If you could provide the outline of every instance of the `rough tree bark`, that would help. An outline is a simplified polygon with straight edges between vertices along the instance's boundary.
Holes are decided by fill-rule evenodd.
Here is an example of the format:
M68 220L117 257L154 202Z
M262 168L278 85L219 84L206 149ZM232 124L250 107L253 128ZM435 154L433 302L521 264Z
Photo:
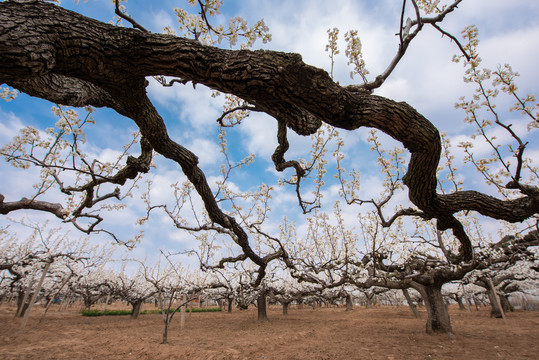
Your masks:
M353 300L351 295L350 293L346 293L345 303L346 305L346 310L344 311L352 311L354 308Z
M504 318L504 311L508 311L510 308L508 301L498 294L496 289L496 285L500 283L503 278L498 278L495 283L491 283L492 280L489 281L489 279L485 277L486 278L481 278L476 281L475 284L482 287L486 290L487 295L491 308L491 317L498 318Z
M440 157L441 143L438 131L429 121L409 105L341 86L330 78L327 72L305 64L299 55L269 51L227 50L202 45L196 41L162 34L155 34L105 24L41 1L0 2L0 81L28 94L66 105L108 107L133 120L154 149L166 157L178 163L201 197L212 221L231 231L246 255L262 268L259 274L260 279L264 276L265 260L256 255L249 245L247 235L235 219L223 213L216 202L193 153L170 139L163 121L145 94L146 76L159 75L173 76L239 96L300 134L312 134L323 122L342 129L352 130L362 127L372 127L380 130L402 143L412 154L404 180L408 188L410 201L420 209L423 218L437 218L439 230L451 229L461 243L461 256L467 260L472 258L471 242L453 213L464 210L472 210L493 218L514 222L520 222L539 212L539 191L529 188L521 198L505 201L474 191L460 191L450 194L436 194L436 171ZM0 200L0 213L6 213L9 203Z
M259 293L258 297L257 298L257 303L258 321L261 322L268 322L269 320L267 316L267 291L263 289Z
M441 291L443 284L463 276L461 271L455 272L438 269L420 275L414 276L414 279L397 280L377 279L370 278L363 286L366 287L376 286L383 287L390 289L400 289L413 288L419 292L425 304L427 312L426 332L429 334L438 333L443 333L454 336L450 321L447 305L444 301Z
M142 299L138 299L132 302L131 301L132 309L130 319L135 320L137 319L140 314L143 302L143 300Z
M413 283L412 287L419 291L424 300L428 316L426 326L426 332L430 334L433 333L444 333L452 335L453 334L447 305L444 301L441 290L443 283L434 282L427 285Z

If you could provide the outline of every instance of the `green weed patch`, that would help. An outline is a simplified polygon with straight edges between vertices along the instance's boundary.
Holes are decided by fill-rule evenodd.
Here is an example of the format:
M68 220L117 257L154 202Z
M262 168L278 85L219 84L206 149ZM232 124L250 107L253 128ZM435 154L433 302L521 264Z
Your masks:
M103 311L99 310L84 310L80 313L84 316L108 316L125 315L129 315L133 312L130 310L107 310Z

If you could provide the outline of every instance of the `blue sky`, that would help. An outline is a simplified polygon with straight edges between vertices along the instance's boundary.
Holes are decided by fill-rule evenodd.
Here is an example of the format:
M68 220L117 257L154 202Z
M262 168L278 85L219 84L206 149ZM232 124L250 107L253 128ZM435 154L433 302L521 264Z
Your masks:
M363 55L372 77L383 71L395 52L401 1L392 0L336 1L308 0L296 1L274 0L224 0L221 15L215 20L225 24L229 18L240 14L251 24L263 17L270 30L273 39L269 44L256 43L254 47L300 53L306 62L329 71L330 61L324 49L327 42L327 28L339 27L342 37L349 29L357 29L363 45ZM453 107L460 96L470 94L473 88L462 81L463 67L450 61L457 47L434 30L426 29L412 44L406 56L386 83L376 93L412 105L456 141L464 139L473 130L463 122L464 112ZM536 67L539 44L539 3L527 0L504 1L500 0L465 0L454 13L449 15L441 26L456 36L466 25L477 24L480 34L480 51L485 67L495 68L499 64L509 63L521 74L518 83L523 93L536 93L539 76ZM164 88L151 81L149 96L167 123L171 137L197 154L202 168L210 180L218 178L222 158L216 156L218 127L214 124L222 108L223 96L212 99L210 90L202 86L193 89L191 85ZM235 162L251 153L257 155L255 164L235 174L231 181L240 190L253 190L262 182L274 186L279 176L272 168L271 155L275 147L276 121L262 114L253 114L241 126L229 130L230 155ZM32 125L41 130L53 125L56 120L50 110L53 104L21 94L13 102L0 102L0 145L6 144L21 126ZM101 156L113 156L129 139L129 134L136 129L132 122L107 109L100 109L94 116L97 123L88 134L88 147ZM154 256L158 247L177 251L197 246L191 235L174 229L167 218L157 213L145 227L146 236L132 256ZM379 170L366 142L367 130L362 130L342 134L349 159L362 159L345 165L348 171L353 167L361 171L364 196L371 198L381 190ZM150 31L159 32L167 25L177 28L173 7L190 9L185 0L141 1L130 0L126 5L130 15ZM17 171L1 161L0 191L8 201L31 195L28 188L38 179L37 171ZM157 201L167 201L169 184L184 178L175 164L156 158L157 166L148 177L154 182L153 198ZM105 225L123 237L133 236L134 223L145 207L138 198L128 200L128 208L108 219ZM268 225L269 231L276 231L282 215L286 213L300 224L304 221L290 189L280 188L274 198L274 214ZM62 6L103 21L110 21L115 14L109 0L91 0L77 4L73 1L63 0ZM471 168L460 166L466 189L489 191ZM310 139L292 135L290 157L305 157L310 147ZM351 82L342 44L340 54L336 64L335 78L343 85ZM50 220L53 225L56 219L45 214L19 212L9 216L17 220L27 215L36 221ZM330 209L336 197L335 188L327 188L325 202ZM345 209L345 216L353 227L358 208ZM532 158L539 159L539 146L530 143ZM495 221L485 220L486 227L496 229ZM94 241L110 241L100 235ZM528 140L536 138L538 133L530 133ZM6 218L0 218L0 224L7 224ZM398 198L406 202L406 193ZM394 142L383 138L389 146ZM72 236L80 236L73 228ZM455 153L457 160L463 156Z

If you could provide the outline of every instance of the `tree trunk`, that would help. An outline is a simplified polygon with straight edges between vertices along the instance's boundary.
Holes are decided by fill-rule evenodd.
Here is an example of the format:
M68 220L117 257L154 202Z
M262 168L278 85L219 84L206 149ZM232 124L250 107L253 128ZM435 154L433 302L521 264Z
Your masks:
M466 310L466 308L462 300L462 297L458 296L456 296L456 300L459 306L459 310Z
M140 299L131 303L132 307L132 311L130 319L134 320L137 319L140 313L143 302L141 299Z
M269 321L267 314L266 297L266 293L265 291L261 291L257 299L258 320L260 322L265 322Z
M426 332L430 334L433 333L444 333L453 335L447 304L444 301L441 290L442 284L431 284L427 286L423 285L414 288L416 288L422 296L426 307L428 316L426 326Z
M498 301L494 292L493 289L489 288L487 292L488 297L491 305L491 311L490 316L494 318L503 318L502 310L498 303Z
M233 298L229 298L227 299L228 305L228 313L232 313L233 302Z
M416 306L411 298L409 294L408 289L402 289L402 291L409 306L413 313L416 318L419 318L420 316Z
M354 309L353 300L351 294L347 293L346 296L346 310L344 311L352 311Z
M183 294L181 298L181 300L183 304L180 309L180 329L183 330L185 326L185 320L187 301L187 295L185 294Z
M48 262L47 262L45 266L41 277L32 296L28 305L28 309L27 309L20 327L20 331L24 331L24 329L26 325L30 315L32 309L38 295L41 290L42 285L45 278L51 265L52 261Z
M105 301L104 311L106 312L107 308L109 304L110 297L110 293L106 295L108 296L107 297Z
M502 294L498 294L502 308L505 312L506 313L510 311L514 311L511 305L507 296L508 295Z
M17 310L15 314L15 317L22 317L24 314L28 305L27 301L29 296L31 292L27 289L25 290L21 290L19 291L19 295L17 299Z
M165 325L163 333L162 342L160 343L164 344L168 344L168 331L170 323L170 319L169 315L167 315L165 321Z
M476 309L476 311L479 311L480 309L480 305L479 301L475 295L473 298L473 303Z
M373 306L374 295L366 294L366 297L365 306L367 309Z
M290 302L284 302L282 303L283 309L283 315L288 315L288 313Z
M93 298L89 291L87 289L79 295L83 296L82 297L82 304L85 310L89 311L90 310L92 305L93 305L98 302L96 301L99 299L93 299ZM81 309L82 311L82 306Z
M465 299L466 303L465 305L468 312L471 312L471 307L472 305L471 300L469 296L466 296Z

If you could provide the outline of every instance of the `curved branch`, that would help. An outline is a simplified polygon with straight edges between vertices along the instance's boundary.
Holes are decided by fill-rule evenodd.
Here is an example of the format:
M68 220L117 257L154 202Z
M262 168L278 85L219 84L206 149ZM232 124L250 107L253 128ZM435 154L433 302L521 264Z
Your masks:
M238 106L223 112L220 117L216 120L219 125L223 127L231 127L237 124L241 122L239 121L231 125L225 125L223 121L225 117L237 111L260 111L262 110L258 110L256 107L249 105L245 105L241 106Z
M197 41L159 34L153 34L126 28L117 28L43 2L1 2L0 7L0 82L11 83L49 75L69 76L102 89L114 99L109 106L134 120L155 150L178 163L204 201L211 219L220 225L233 230L242 246L257 263L263 264L263 260L250 250L246 235L234 219L224 214L216 204L202 171L198 168L196 156L169 138L162 120L145 95L145 76L163 75L175 77L203 84L222 92L233 93L281 120L288 109L295 113L294 118L304 122L285 121L287 125L299 133L316 129L320 120L332 126L348 130L366 127L379 129L400 142L412 153L403 182L409 189L410 201L429 217L441 219L443 227L451 223L454 231L459 232L459 225L449 220L456 211L474 210L484 215L513 222L522 221L539 212L539 196L533 194L512 200L504 201L474 191L461 191L445 195L436 193L436 170L440 159L441 143L438 131L427 119L410 106L364 92L354 92L335 83L325 71L305 64L299 55L269 51L227 50L202 45ZM435 17L415 20L417 25L440 21L462 1L458 0ZM39 93L41 98L57 100L55 93ZM21 33L19 24L25 24L25 31Z

